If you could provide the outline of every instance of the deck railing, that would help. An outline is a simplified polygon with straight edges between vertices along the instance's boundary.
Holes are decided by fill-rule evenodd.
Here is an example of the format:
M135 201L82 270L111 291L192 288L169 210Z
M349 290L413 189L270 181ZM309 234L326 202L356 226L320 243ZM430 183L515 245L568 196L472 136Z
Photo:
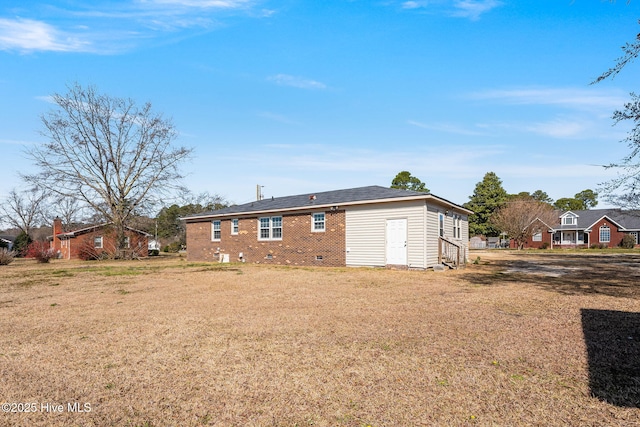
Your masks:
M463 268L466 264L466 259L465 248L461 245L439 236L438 257L438 263L443 264L455 269L458 268Z

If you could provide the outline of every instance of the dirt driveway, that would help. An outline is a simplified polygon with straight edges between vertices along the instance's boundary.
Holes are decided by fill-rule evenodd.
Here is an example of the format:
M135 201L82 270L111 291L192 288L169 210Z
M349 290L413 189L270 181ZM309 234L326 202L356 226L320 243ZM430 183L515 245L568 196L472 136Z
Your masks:
M475 284L492 285L507 283L523 282L565 294L599 294L622 297L640 298L640 254L618 253L591 253L587 252L577 253L546 251L472 251L470 255L471 262L479 258L479 265L474 265L473 274L465 274L465 279ZM486 274L475 274L481 271Z

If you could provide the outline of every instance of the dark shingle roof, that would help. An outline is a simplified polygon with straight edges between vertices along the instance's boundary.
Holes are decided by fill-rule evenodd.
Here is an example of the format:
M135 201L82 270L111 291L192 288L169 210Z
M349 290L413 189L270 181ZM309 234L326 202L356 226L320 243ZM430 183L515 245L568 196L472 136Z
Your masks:
M623 228L629 230L640 230L640 212L636 211L623 211L620 209L594 209L590 210L584 210L570 211L578 215L577 224L571 225L559 225L554 228L557 230L583 230L591 226L600 219L605 216Z
M184 219L235 214L242 214L256 212L261 212L309 208L316 206L338 206L360 202L426 196L434 197L453 206L457 205L423 192L395 189L379 186L368 186L341 190L337 190L265 199L248 203L193 215L185 216Z

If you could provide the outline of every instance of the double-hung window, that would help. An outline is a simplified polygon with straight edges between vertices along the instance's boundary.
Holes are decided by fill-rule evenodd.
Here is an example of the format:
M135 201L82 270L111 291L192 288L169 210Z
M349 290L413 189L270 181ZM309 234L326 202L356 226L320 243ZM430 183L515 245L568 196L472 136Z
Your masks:
M461 220L460 216L456 215L455 215L453 219L453 237L458 239L462 239L461 232Z
M217 241L221 239L221 221L219 220L215 220L213 221L212 222L212 241Z
M263 217L259 218L259 235L258 233L259 240L278 240L282 239L282 216L275 216L273 217Z
M599 232L599 241L604 243L609 242L610 242L610 228L605 225L600 227Z
M124 239L124 248L129 249L130 247L130 238L129 236L125 236Z
M315 213L313 214L313 218L312 231L315 232L324 232L325 230L325 213Z
M98 249L102 249L103 247L103 237L101 236L98 236L94 237L94 248Z
M439 235L440 237L444 237L444 224L445 218L444 214L440 213L439 216Z
M239 224L238 219L232 219L231 224L231 234L233 235L237 235L239 231Z
M532 241L537 242L541 242L542 240L542 232L535 232L532 236Z

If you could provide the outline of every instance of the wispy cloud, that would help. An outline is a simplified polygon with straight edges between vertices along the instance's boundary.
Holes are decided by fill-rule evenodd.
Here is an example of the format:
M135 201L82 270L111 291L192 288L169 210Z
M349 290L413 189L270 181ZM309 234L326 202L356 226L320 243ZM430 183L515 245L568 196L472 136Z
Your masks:
M169 5L185 7L201 8L205 9L208 8L235 9L245 7L251 4L252 0L140 0L139 2L143 4Z
M547 105L553 105L580 109L597 107L598 109L605 108L609 110L620 107L627 100L621 93L601 91L594 89L568 88L524 88L522 89L490 90L478 92L471 94L469 98L476 99L492 99L501 101L512 104Z
M284 74L278 74L273 76L269 76L267 80L279 85L286 86L294 87L304 89L311 89L322 90L328 88L325 84L317 81L301 77Z
M400 7L406 10L419 10L424 11L428 10L437 13L441 13L450 16L474 20L478 20L484 14L504 4L497 0L456 0L452 2L439 0L440 1L428 0L408 0L401 2Z
M481 15L494 9L502 5L502 2L495 0L459 0L454 2L455 11L451 14L458 17L467 18L473 20L478 20Z
M85 51L90 50L91 44L89 41L85 40L78 34L67 33L56 28L44 22L35 20L17 18L19 19L0 19L0 50L28 52L26 51Z
M66 9L49 8L33 11L34 17L37 13L39 18L0 18L0 50L17 51L23 53L39 51L78 52L90 52L106 54L129 50L143 42L166 37L184 37L189 29L196 29L198 34L204 29L209 31L222 26L221 19L232 14L241 14L255 18L265 18L272 15L274 11L253 9L262 0L135 0L130 2L109 3L105 6L99 3Z
M428 5L428 2L424 1L406 1L401 4L402 9L417 9L422 8Z
M483 131L475 129L469 129L464 127L457 124L449 123L423 123L416 121L412 120L408 120L407 123L414 126L426 129L433 130L441 132L457 134L461 135L474 136L479 136L488 135L487 131Z

